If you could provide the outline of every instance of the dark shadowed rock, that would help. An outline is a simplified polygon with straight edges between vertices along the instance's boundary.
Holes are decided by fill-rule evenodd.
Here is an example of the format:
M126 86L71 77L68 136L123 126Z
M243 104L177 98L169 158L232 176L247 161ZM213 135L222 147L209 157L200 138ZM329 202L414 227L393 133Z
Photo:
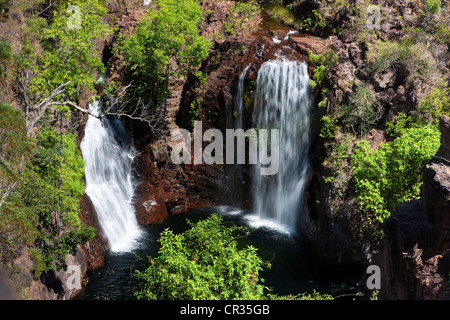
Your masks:
M145 227L151 224L157 223L161 223L168 215L166 208L166 196L164 188L164 182L161 178L160 173L153 160L151 147L149 144L146 149L135 157L133 164L133 169L136 174L137 186L135 190L135 196L133 200L135 204L136 214L139 224Z
M437 153L436 152L436 156L444 158L447 160L450 160L450 117L446 116L442 116L439 123L441 134L441 145Z
M108 248L108 242L104 236L103 231L100 224L94 207L90 199L87 195L83 195L80 203L81 211L79 215L80 219L82 223L88 226L94 227L96 230L96 234L94 238L81 246L81 249L84 253L87 269L96 269L102 266L104 262L104 255Z

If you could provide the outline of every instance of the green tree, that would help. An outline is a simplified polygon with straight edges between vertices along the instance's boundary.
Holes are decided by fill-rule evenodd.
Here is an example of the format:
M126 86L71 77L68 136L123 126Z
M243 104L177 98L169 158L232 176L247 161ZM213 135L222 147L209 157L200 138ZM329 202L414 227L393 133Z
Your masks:
M223 25L224 31L230 34L241 33L241 54L243 49L243 39L245 34L249 31L250 27L249 23L253 17L254 17L258 14L260 9L259 4L253 1L246 2L237 2L230 7L230 11L226 20Z
M135 275L139 282L139 286L135 294L140 299L231 299L259 299L263 298L264 285L260 284L263 280L259 278L259 273L263 267L264 263L257 255L257 249L251 246L242 249L238 249L236 238L247 235L249 231L244 228L235 226L226 227L220 216L214 214L204 220L194 223L189 221L190 229L181 234L174 234L169 228L163 231L159 240L161 246L158 257L149 259L150 265L145 271L136 271Z
M1 207L7 196L13 191L17 184L19 179L20 173L22 171L32 147L27 139L25 125L20 111L14 109L8 104L0 102L0 207Z
M63 201L61 210L65 215L61 218L76 228L80 226L80 222L78 218L78 212L80 211L79 202L80 197L84 194L84 185L83 181L84 171L84 162L80 150L77 148L75 136L71 133L64 134L62 135L51 127L42 129L39 135L39 145L35 150L31 163L34 171L50 185L55 186L57 181L62 180L62 185L59 192ZM63 151L61 157L60 148L61 137L63 142ZM58 207L55 203L53 210Z
M353 155L352 164L354 169L355 191L360 203L360 209L369 214L369 222L376 221L382 222L385 218L389 217L391 212L401 202L420 198L420 190L422 183L422 171L424 166L436 152L440 145L440 134L437 128L432 126L417 126L403 129L400 136L390 143L381 144L377 151L372 150L369 141L362 141L357 147ZM397 134L400 130L394 130Z
M0 102L0 261L14 257L15 252L24 245L32 245L37 234L37 221L36 217L32 211L21 203L19 199L15 196L14 192L21 181L21 174L30 156L32 145L27 139L24 121L20 111L14 109L8 104Z
M60 111L69 114L72 107L88 113L76 104L80 98L83 88L92 90L98 76L104 72L104 67L96 49L97 42L113 31L102 20L107 13L105 3L100 0L57 1L52 7L52 14L51 19L47 20L38 16L29 20L25 28L22 48L17 59L17 68L18 72L17 81L18 94L25 119L28 136L32 136L35 130L50 113ZM40 45L35 42L36 37L39 41ZM62 122L62 113L59 118Z
M133 93L139 97L146 97L154 109L158 107L165 112L169 88L169 77L173 75L179 77L193 71L208 54L211 43L200 35L200 27L204 18L203 10L198 0L188 0L184 1L172 0L156 0L155 4L158 9L149 11L138 24L134 33L128 37L122 36L118 49L123 54L125 63L129 68L135 78Z
M330 116L326 115L320 119L320 129L319 136L324 139L329 139L334 138L334 134L337 126L336 124L336 120Z
M35 85L44 89L53 90L60 85L69 82L65 89L64 93L68 99L77 99L83 87L86 86L92 90L98 76L104 72L104 67L96 48L97 42L112 33L112 29L103 22L103 17L108 13L103 0L73 0L59 2L55 8L53 17L48 26L42 30L42 39L45 50L41 60L40 77L36 78Z
M61 135L51 127L42 129L38 137L37 146L33 152L33 156L21 176L20 185L14 193L20 202L34 214L38 223L38 233L33 248L33 257L35 261L35 274L37 278L44 271L65 268L65 255L73 253L77 245L85 242L93 237L95 230L82 224L78 216L80 198L84 193L83 177L84 173L84 164L81 153L77 147L75 136L69 133L63 135L63 155L60 154ZM62 177L62 186L58 186L58 182Z
M442 4L441 0L426 0L426 12L432 15L433 15L438 13L442 6Z
M10 42L6 40L0 40L0 78L4 76L5 74L6 66L12 58L12 47Z
M314 65L314 71L312 77L310 80L310 84L313 90L317 86L321 86L327 75L327 74L332 67L336 65L339 60L339 58L334 50L328 50L321 54L316 55L310 51L308 57Z
M450 116L450 87L446 85L444 81L439 81L436 85L432 87L430 91L427 95L418 106L418 109L424 116L429 115L433 124L437 126L439 122L439 117L443 115Z

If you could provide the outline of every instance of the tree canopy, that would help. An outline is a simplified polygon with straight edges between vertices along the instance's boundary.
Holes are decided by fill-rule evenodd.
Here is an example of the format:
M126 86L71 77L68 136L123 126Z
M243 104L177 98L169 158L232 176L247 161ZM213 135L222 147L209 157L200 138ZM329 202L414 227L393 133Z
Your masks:
M147 96L156 107L165 102L168 92L168 83L170 75L180 76L194 70L208 54L211 43L200 34L200 28L204 15L203 10L198 0L188 0L184 1L172 0L156 0L155 4L157 9L148 11L144 17L138 24L134 33L128 37L123 36L119 50L123 54L125 61L133 75L137 79L134 92L140 96Z
M140 299L206 299L210 300L223 299L261 299L265 288L262 284L263 279L259 278L259 274L265 263L257 256L257 249L252 246L239 249L235 238L249 234L245 227L226 226L221 217L217 215L212 215L208 218L195 223L189 222L191 229L181 234L174 234L169 228L163 231L159 240L161 246L158 257L149 258L149 267L143 271L137 271L135 275L139 281L139 287L135 294Z

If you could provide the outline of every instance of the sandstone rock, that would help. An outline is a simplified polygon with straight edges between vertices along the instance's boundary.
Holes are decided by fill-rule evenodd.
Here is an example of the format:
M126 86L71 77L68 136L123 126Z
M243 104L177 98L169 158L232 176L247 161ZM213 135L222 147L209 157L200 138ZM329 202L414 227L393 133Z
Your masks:
M422 194L424 205L424 214L429 222L437 228L441 228L445 230L450 230L450 161L445 161L440 158L433 158L431 162L427 164L423 175L424 185Z
M363 63L363 61L361 57L361 50L355 43L351 43L348 47L348 49L349 55L353 63L356 67L360 67Z
M0 300L16 300L17 298L17 293L12 287L10 281L5 274L1 268L0 271Z
M87 269L87 268L83 251L80 246L77 246L75 255L67 255L65 261L67 268L66 270L56 271L56 278L60 281L63 293L64 293L62 299L65 300L69 300L73 298L81 292L83 282ZM50 288L52 287L46 286Z
M340 60L340 61L351 62L350 60L350 56L348 48L349 44L344 43L341 41L337 39L338 38L334 36L329 38L329 47L339 56Z
M374 75L375 91L379 91L394 87L396 84L397 75L395 71L390 69L387 69L380 72L378 72Z
M424 204L424 214L428 221L437 228L442 228L450 230L450 117L442 116L440 119L441 141L441 145L435 157L427 164L423 175L424 185L422 191L422 196Z
M83 280L87 271L87 267L83 251L80 246L77 246L75 254L66 256L65 261L67 267L66 270L56 271L51 270L41 275L39 279L35 279L33 270L34 264L27 249L22 250L20 256L15 259L13 263L15 270L14 281L17 289L21 290L13 293L16 295L12 298L22 299L41 300L69 300L73 298L81 292Z
M341 40L345 43L351 43L355 41L356 39L356 33L351 31L345 31L340 34L340 36Z
M317 37L309 36L299 36L296 34L294 34L289 37L290 46L295 50L302 54L308 56L309 52L316 54L320 54L326 51L326 44L325 40Z
M87 195L84 195L81 199L80 205L81 209L79 216L82 223L89 226L96 228L96 233L95 237L88 242L82 245L81 249L84 253L84 255L88 270L92 269L96 269L103 265L104 261L104 255L108 248L108 244L106 239L103 234L101 226L97 217L95 209L91 201Z
M166 208L166 195L160 173L153 160L151 145L148 145L146 149L135 157L133 164L133 169L137 174L137 186L135 190L135 195L134 199L137 219L140 225L145 227L151 224L157 223L161 223L168 215Z

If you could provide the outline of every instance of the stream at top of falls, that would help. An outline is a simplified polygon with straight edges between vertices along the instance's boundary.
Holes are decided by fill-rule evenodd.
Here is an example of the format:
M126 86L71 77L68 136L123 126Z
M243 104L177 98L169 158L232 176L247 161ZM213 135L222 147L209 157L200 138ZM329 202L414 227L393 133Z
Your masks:
M252 245L258 249L257 253L264 261L270 261L271 267L260 272L260 277L265 280L264 285L272 289L271 293L281 295L305 293L311 293L315 290L323 294L327 293L335 296L343 293L354 292L353 288L360 279L363 271L357 268L345 266L331 266L321 263L317 258L312 250L301 237L266 227L251 227L246 218L250 214L237 208L226 206L191 209L186 215L171 216L160 225L153 225L143 230L143 234L139 238L136 245L129 252L109 252L105 254L104 264L100 269L88 271L87 276L87 282L77 299L98 300L135 300L134 291L137 285L134 275L135 270L143 271L148 265L148 256L157 257L159 246L158 239L160 234L165 228L169 228L176 233L180 233L188 229L186 218L193 222L204 219L214 212L221 215L224 221L230 221L238 225L243 225L248 227L250 231L250 236L237 240L240 246Z

